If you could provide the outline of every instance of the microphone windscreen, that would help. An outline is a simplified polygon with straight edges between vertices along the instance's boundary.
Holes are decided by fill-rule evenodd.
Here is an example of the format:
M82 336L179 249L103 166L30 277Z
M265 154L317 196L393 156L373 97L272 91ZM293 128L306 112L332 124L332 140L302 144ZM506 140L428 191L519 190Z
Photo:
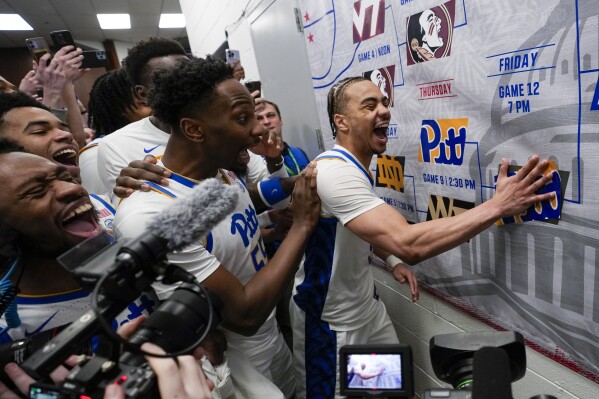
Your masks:
M236 208L239 190L236 186L228 185L217 179L212 178L203 181L194 188L189 196L175 200L170 208L166 209L149 223L148 228L152 233L168 241L168 250L175 250L197 241L201 238Z
M473 380L472 399L512 399L510 366L507 354L503 349L494 347L483 347L475 352L473 359Z

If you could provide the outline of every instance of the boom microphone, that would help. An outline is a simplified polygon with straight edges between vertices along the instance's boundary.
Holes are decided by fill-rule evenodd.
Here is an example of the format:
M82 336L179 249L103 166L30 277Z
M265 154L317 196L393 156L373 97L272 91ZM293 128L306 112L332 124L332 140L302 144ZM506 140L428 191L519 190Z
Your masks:
M234 210L237 203L239 191L235 186L224 184L213 177L204 181L194 188L190 196L174 201L173 206L168 209L151 221L147 230L167 241L167 249L171 251L192 243L200 239L226 216Z
M85 243L70 251L57 259L61 264L71 271L84 287L92 289L103 275L115 273L116 270L129 270L128 274L132 275L141 270L145 270L144 275L147 279L138 281L137 290L146 285L148 280L153 281L157 275L164 275L167 270L164 262L167 253L198 241L236 207L239 191L236 187L225 184L216 179L207 179L193 189L189 196L175 199L172 205L150 221L144 232L133 238L120 238L117 243L102 251L98 251L99 244L94 245L90 244L92 256L88 257L70 252L82 252ZM172 267L167 271L177 271L179 278L183 276L181 269ZM169 276L165 276L165 284L172 280ZM186 282L193 277L189 274ZM93 238L88 241L93 242ZM138 280L137 275L134 280Z
M508 357L506 353L503 349L495 347L483 347L475 352L473 360L473 378L472 399L512 399L510 368Z

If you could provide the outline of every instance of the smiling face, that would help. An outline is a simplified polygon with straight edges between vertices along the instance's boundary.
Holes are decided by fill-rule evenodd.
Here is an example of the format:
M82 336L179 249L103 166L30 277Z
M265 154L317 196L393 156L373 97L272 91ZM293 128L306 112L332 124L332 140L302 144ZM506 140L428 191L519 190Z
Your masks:
M338 128L338 142L355 154L367 157L385 152L388 139L387 132L391 116L389 109L389 99L383 95L377 86L370 81L364 80L350 84L346 90L347 102L341 113L335 115L335 122Z
M216 95L208 108L203 112L203 116L199 120L203 128L208 153L213 155L217 167L236 171L240 165L246 165L249 161L248 149L254 146L260 142L260 138L264 133L262 126L257 122L254 110L254 102L247 89L235 79L228 79L219 84L216 88Z
M20 107L12 109L4 114L3 122L0 126L0 134L22 146L26 151L63 165L70 173L76 181L80 183L80 171L78 165L78 146L66 124L61 122L55 115L45 109L32 107Z
M4 188L0 194L0 219L3 227L18 233L20 243L24 249L30 248L38 253L58 255L87 238L98 234L102 231L96 220L95 212L85 189L75 181L66 168L41 157L26 153L15 152L0 155L0 183Z

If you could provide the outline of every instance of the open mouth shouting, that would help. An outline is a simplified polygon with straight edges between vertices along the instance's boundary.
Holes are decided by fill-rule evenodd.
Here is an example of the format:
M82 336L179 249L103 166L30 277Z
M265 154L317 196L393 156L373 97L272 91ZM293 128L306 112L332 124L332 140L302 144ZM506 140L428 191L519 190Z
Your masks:
M239 153L237 158L237 162L242 165L246 165L248 164L250 160L250 156L248 152L248 150L254 147L255 147L261 143L261 139L257 139L254 143L243 148Z
M70 173L75 177L79 178L80 174L80 170L78 166L77 153L76 149L72 147L67 147L60 150L53 154L52 159L57 163L65 166Z
M75 205L68 207L65 211L61 221L62 227L67 233L75 237L85 239L96 235L101 232L101 228L97 223L95 211L91 203L86 200Z
M387 121L376 124L373 130L375 137L380 141L386 144L388 140L387 132L389 127L389 123L390 122Z

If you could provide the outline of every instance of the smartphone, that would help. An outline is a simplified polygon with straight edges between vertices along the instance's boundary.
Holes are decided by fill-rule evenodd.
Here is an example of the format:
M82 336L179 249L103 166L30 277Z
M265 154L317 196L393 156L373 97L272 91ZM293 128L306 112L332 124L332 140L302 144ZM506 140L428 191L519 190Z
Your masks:
M50 35L54 44L57 48L57 50L63 47L70 45L75 47L74 39L71 34L68 30L60 30L58 31L54 31L50 33Z
M40 58L44 55L50 52L49 46L43 37L37 37L35 38L28 38L24 40L26 40L26 44L33 57L35 61L39 63Z
M249 82L245 82L244 84L249 91L251 93L256 91L257 90L261 90L261 81L247 81Z
M233 66L235 62L240 60L240 52L237 50L226 49L225 51L226 61L229 65Z
M95 50L89 51L83 51L83 56L84 58L80 67L81 68L97 68L106 67L108 64L107 55L105 51Z

